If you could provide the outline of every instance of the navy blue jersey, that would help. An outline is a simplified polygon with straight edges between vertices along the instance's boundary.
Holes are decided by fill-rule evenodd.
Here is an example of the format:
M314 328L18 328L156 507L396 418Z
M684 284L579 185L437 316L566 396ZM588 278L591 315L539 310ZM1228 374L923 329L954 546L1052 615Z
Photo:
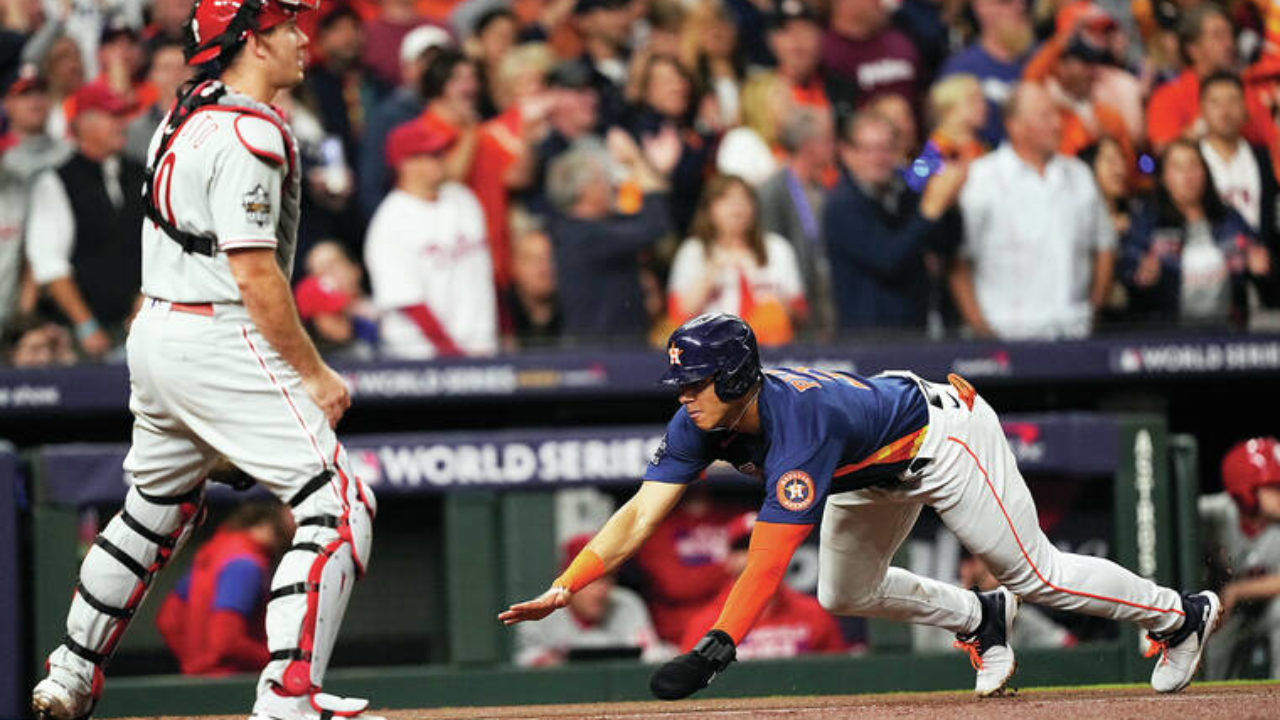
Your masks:
M862 377L854 374L802 368L766 369L759 400L761 432L757 435L721 430L707 432L697 428L682 407L669 422L665 437L646 470L644 480L684 484L695 480L714 460L726 460L741 472L764 479L765 500L758 519L776 523L810 524L819 521L826 495L864 488L897 477L916 455L928 421L927 402L913 379L895 376Z

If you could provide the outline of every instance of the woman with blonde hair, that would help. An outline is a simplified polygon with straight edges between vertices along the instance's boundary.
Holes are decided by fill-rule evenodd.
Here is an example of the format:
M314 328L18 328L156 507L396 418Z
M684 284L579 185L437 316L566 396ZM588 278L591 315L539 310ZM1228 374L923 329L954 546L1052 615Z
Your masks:
M672 322L678 323L705 312L726 312L738 315L751 324L761 345L780 345L791 341L796 326L806 320L807 308L801 276L793 248L784 238L762 230L756 196L744 179L730 175L718 175L707 183L691 227L690 237L682 243L674 258L668 282L668 312Z
M945 160L972 160L986 153L987 149L978 134L987 122L987 104L978 78L972 74L958 73L944 78L933 85L928 96L928 113L933 130L928 140Z
M779 167L778 160L783 154L779 141L780 129L795 105L788 84L774 72L757 72L743 86L741 112L743 124L724 134L717 151L716 168L719 173L740 176L754 186L758 186L770 177Z

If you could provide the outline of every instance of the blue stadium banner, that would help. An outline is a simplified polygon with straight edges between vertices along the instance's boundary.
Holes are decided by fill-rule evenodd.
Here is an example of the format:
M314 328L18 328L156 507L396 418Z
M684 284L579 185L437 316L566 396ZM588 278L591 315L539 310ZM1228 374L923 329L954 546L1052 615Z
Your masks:
M556 489L581 485L636 485L664 433L661 426L586 428L350 436L343 439L354 471L381 495L429 494L480 489ZM1113 472L1118 455L1115 420L1086 412L1046 415L1011 416L1004 423L1011 447L1025 470L1080 475L1101 475ZM111 504L121 502L128 483L121 466L128 447L116 444L47 445L39 453L42 500L65 505ZM727 466L714 466L709 476L715 481L750 481ZM216 484L210 489L215 498L225 498L232 491Z
M1145 335L1064 342L883 342L812 347L797 346L765 353L766 364L811 366L873 374L888 369L910 369L927 378L940 380L951 371L977 382L1009 384L1091 380L1218 375L1273 375L1280 371L1280 335L1149 336ZM664 365L663 354L651 350L603 351L577 349L570 351L552 351L479 359L443 359L426 362L372 362L337 366L352 386L355 404L382 405L450 399L500 400L515 397L600 397L663 392L654 384ZM0 369L0 417L90 411L125 411L128 397L127 370L121 365L89 364L64 368Z

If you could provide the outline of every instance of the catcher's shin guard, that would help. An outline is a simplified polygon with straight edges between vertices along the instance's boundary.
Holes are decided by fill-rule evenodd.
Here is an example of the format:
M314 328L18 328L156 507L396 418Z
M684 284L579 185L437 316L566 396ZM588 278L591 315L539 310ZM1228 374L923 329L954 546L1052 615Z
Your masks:
M259 682L258 695L274 690L290 696L319 693L354 582L362 576L371 551L374 498L368 487L338 464L313 478L289 501L298 525L292 545L274 575L266 619L267 638L272 657Z
M155 575L180 548L192 532L203 506L204 483L184 495L168 497L148 495L135 487L128 491L123 507L98 536L83 562L67 618L67 636L48 658L49 672L69 689L96 697L101 689L101 669L114 652L136 610L143 600Z

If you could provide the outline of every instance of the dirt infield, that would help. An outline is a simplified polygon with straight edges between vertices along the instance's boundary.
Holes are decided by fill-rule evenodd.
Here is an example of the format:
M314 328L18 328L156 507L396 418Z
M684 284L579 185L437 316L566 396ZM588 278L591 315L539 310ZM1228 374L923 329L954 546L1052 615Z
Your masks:
M1156 696L1146 687L1023 691L1014 696L979 701L967 693L938 693L765 698L692 701L673 703L645 702L385 711L388 720L528 720L547 718L558 720L792 720L864 719L1053 720L1275 720L1280 717L1280 683L1240 685L1199 685L1177 695ZM199 720L243 720L244 716L207 716Z

